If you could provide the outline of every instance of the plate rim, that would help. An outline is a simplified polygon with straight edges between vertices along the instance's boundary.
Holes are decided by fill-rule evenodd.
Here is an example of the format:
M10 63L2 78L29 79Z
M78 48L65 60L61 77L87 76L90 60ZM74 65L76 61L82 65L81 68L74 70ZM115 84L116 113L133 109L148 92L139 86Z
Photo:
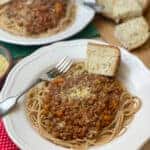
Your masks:
M55 37L52 39L52 37L58 34L60 34L64 32L67 33L70 28L71 30L71 27L74 23L69 27L68 27L63 31L61 31L53 35L52 35L45 37L33 38L33 41L27 41L15 40L10 38L6 38L0 37L0 41L3 42L17 45L24 46L39 46L41 45L54 43L60 41L64 41L64 40L69 38L72 37L80 32L88 26L88 25L93 19L96 13L93 9L83 4L76 1L75 3L76 3L77 11L78 9L82 10L80 9L84 10L83 9L89 10L87 11L91 13L91 14L90 18L86 17L88 18L82 27L78 27L77 31L67 35L66 37L66 35ZM9 34L15 38L18 39L19 37L23 38L28 39L28 37L22 36L18 36L6 31L2 29L0 29L0 31L4 32L4 34ZM40 43L38 40L38 42L35 40L40 39L41 39ZM30 40L30 37L29 38Z
M54 49L52 48L59 45L60 46L67 43L78 42L80 42L85 41L90 42L100 43L109 44L100 40L80 39L82 40L74 40L59 42L52 44L53 45L44 46L40 48L29 56L23 59L12 69L7 78L3 88L0 94L1 94L2 98L3 96L7 90L7 86L9 86L9 81L13 79L11 78L14 78L17 70L20 68L22 68L24 65L25 64L30 62L31 60L34 61L35 57L37 60L38 56L40 59L42 52L44 55L44 48L46 52L48 47L50 49ZM4 118L3 117L3 122L8 135L17 146L22 149L27 149L24 147L28 147L25 143L17 137L16 134L12 129L11 131L12 126L9 121L9 115ZM138 57L130 53L123 48L119 47L122 50L133 59L142 67L144 72L149 75L150 75L150 71ZM143 143L144 145L144 142Z

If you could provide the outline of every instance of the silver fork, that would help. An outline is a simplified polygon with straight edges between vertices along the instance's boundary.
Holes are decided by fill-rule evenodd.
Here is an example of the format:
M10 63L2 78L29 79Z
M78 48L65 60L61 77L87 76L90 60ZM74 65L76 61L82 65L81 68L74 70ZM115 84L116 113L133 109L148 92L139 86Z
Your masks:
M55 66L45 73L41 74L36 82L32 83L29 87L22 91L21 94L17 95L18 96L13 96L3 100L0 104L0 117L2 117L9 113L17 104L18 100L28 91L37 84L42 81L49 81L54 78L58 76L59 75L63 74L68 71L68 70L71 66L73 62L69 57L64 57L64 58L59 61L61 62L58 62Z

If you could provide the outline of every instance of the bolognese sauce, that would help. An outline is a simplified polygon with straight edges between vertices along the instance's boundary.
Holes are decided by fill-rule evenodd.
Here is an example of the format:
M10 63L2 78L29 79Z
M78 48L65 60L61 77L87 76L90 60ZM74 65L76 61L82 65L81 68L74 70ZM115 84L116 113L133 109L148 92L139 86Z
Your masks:
M73 69L83 67L79 65L74 65L70 71L70 72L60 77L58 77L49 83L48 87L50 91L43 101L42 107L46 111L42 113L43 119L43 123L49 128L49 132L56 138L64 140L68 140L88 138L89 139L93 138L99 135L102 130L106 127L111 124L114 119L119 108L119 103L120 97L123 91L123 89L119 82L111 78L106 77L97 75L89 74L85 71L81 71L79 68L79 73L73 71Z
M60 28L65 27L65 26L70 24L72 21L74 17L74 3L70 0L14 0L0 7L0 20L2 25L0 26L5 27L7 27L9 31L10 30L16 32L21 32L18 34L23 34L24 32L29 35L39 35L39 34L47 32L51 30L50 34L54 29Z

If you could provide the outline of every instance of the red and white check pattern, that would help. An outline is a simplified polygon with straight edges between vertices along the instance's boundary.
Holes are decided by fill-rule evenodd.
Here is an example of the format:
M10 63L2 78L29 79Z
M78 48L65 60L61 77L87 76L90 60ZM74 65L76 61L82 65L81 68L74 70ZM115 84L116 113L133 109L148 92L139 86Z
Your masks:
M0 150L19 150L16 146L11 140L8 136L5 129L3 124L1 120L0 123Z

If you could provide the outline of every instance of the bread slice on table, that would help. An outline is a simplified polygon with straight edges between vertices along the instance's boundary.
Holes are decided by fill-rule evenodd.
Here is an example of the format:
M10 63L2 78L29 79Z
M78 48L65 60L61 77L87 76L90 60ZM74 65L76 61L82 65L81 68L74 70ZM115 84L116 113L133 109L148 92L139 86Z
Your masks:
M126 22L116 26L115 31L115 35L117 39L118 39L122 46L128 49L128 50L132 50L143 45L148 39L150 35L149 29L149 25L148 24L144 18L145 17L137 17L137 18L129 20Z
M112 46L106 45L97 44L93 43L89 43L87 49L87 58L88 58L86 62L86 70L90 73L102 75L109 76L115 76L116 73L119 65L120 63L120 50L117 48Z
M136 1L138 0L116 0L114 7L113 14L114 14L114 18L117 20L126 20L134 17L141 16L142 14L142 9L141 5Z
M0 6L3 5L5 5L7 3L13 1L11 0L0 0Z
M137 0L142 7L143 9L143 11L147 9L150 3L150 0Z
M141 16L142 14L142 10L143 10L141 5L140 4L137 0L97 0L97 2L98 4L103 6L102 14L105 16L110 18L116 21L117 22L119 22L121 20L125 20L135 17Z
M114 0L96 0L98 5L101 5L103 9L102 10L102 14L107 17L110 18L114 19L112 18L114 18L113 15L113 9L115 2Z

